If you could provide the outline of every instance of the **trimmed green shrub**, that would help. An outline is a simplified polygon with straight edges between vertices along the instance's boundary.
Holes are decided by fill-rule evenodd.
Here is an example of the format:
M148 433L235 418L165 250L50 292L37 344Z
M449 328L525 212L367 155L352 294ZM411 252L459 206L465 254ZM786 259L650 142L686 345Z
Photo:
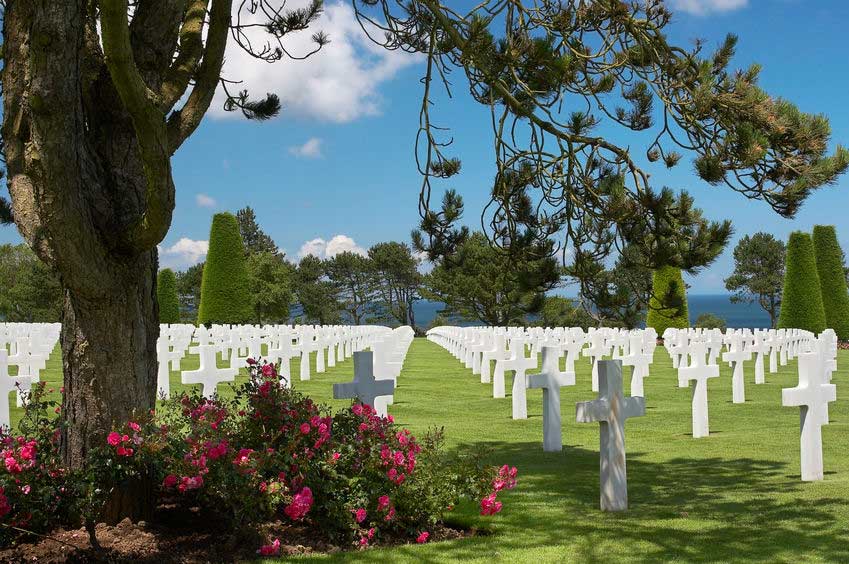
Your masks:
M797 231L790 234L787 246L786 267L781 309L777 328L798 328L818 333L824 330L826 326L825 316L813 242L811 236L807 233Z
M176 278L175 274L171 269L165 268L158 273L157 286L157 294L159 309L159 319L160 323L168 324L179 323L180 319L179 300L177 291Z
M813 242L824 310L826 323L826 327L834 329L840 341L849 341L849 297L843 263L843 253L838 242L835 227L818 225L813 227Z
M667 327L678 328L689 328L689 317L686 290L680 269L668 266L659 268L653 272L653 285L646 322L647 326L655 329L661 336Z
M213 218L210 233L208 253L202 276L200 305L198 311L198 324L216 323L225 324L235 324L251 322L252 308L245 254L237 220L235 216L229 213L217 213Z

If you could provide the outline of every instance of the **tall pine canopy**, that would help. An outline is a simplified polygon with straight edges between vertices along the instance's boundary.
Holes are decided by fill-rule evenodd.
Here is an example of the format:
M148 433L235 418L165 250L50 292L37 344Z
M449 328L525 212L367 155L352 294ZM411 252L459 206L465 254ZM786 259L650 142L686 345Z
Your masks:
M841 341L849 341L849 296L843 262L843 253L838 242L835 226L831 225L827 226L818 225L813 228L813 242L825 316L826 326L833 329Z
M198 320L199 324L217 323L224 324L234 324L251 322L252 316L252 309L248 275L244 247L239 229L239 224L235 216L229 213L218 213L213 218L210 232L209 249L203 272Z
M171 269L167 268L159 271L157 282L157 295L159 307L159 322L163 324L172 324L180 322L179 298L177 291L177 285L175 273Z
M666 266L655 270L653 276L653 285L652 294L650 298L647 319L647 327L653 327L660 336L668 328L689 328L689 317L686 290L680 268Z
M827 327L812 237L808 233L797 231L790 234L787 246L786 265L782 304L777 328L797 328L819 333Z

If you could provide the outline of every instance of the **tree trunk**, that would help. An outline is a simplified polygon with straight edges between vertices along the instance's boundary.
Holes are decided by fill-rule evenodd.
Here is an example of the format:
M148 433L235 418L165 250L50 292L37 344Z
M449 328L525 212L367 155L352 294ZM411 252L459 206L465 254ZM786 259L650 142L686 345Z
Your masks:
M73 467L80 468L91 445L101 445L107 430L146 413L155 406L157 365L156 356L156 341L159 335L158 310L156 300L157 259L155 250L143 254L132 264L118 270L116 278L104 281L104 296L91 300L71 289L65 288L64 314L61 337L65 391L62 408L67 425L62 434L63 457Z

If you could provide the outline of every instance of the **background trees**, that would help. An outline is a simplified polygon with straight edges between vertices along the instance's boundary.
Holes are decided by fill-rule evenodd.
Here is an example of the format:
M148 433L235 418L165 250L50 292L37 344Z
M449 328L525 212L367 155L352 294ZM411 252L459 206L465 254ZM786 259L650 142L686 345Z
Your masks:
M411 249L407 244L392 241L376 244L369 249L368 254L371 264L372 274L379 301L379 307L384 319L388 319L401 325L409 325L415 328L414 303L421 298L422 277L418 270L419 260L413 256Z
M6 321L17 322L56 322L60 320L62 307L62 290L54 273L24 244L13 245L5 244L0 246L0 317Z
M376 299L378 294L378 282L375 277L374 268L370 257L366 257L346 250L326 260L324 265L328 278L335 286L337 300L351 323L358 325L368 321L377 309Z
M666 328L686 328L690 326L686 290L680 269L670 266L654 270L652 290L646 322L647 327L655 328L658 335L662 335Z
M262 251L249 254L246 260L246 266L252 313L251 321L256 324L273 323L288 323L293 299L292 281L294 268L287 262L283 256L267 251Z
M756 301L770 316L771 327L775 327L780 309L785 269L785 256L786 252L784 243L768 233L758 232L751 236L747 235L740 240L734 250L735 271L725 281L726 289L733 292L731 301L735 303Z
M474 232L457 248L455 254L438 262L430 274L425 279L425 297L445 302L444 314L468 320L476 320L492 325L525 324L527 314L538 314L544 303L545 293L560 284L561 273L556 260L550 256L534 257L525 254L512 257L503 251L492 246L482 233Z

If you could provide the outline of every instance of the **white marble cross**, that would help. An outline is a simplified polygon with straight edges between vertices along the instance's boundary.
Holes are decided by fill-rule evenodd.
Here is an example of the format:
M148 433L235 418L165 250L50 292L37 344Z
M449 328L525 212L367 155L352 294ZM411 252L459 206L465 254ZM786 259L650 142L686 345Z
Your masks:
M755 363L754 368L755 380L755 384L765 384L764 358L764 354L768 352L770 347L764 342L763 335L758 331L754 336L754 341L748 344L746 350L751 353L755 353Z
M31 376L25 375L12 377L8 373L8 354L4 347L0 347L0 394L3 394L0 398L0 427L10 427L10 416L9 393L13 391L20 393L21 389L30 390L32 381Z
M184 385L193 384L201 384L203 387L203 396L207 398L211 398L216 394L217 386L220 382L233 382L238 371L238 368L218 368L217 364L216 349L215 345L200 344L197 348L200 359L200 364L197 370L181 372L181 380Z
M562 450L562 432L560 388L564 386L570 386L575 384L575 372L563 372L559 370L559 352L557 348L545 346L542 350L542 371L538 374L527 375L527 383L529 388L536 389L541 388L543 392L543 450L547 452L558 452Z
M642 348L643 344L643 340L641 335L630 336L629 343L629 350L627 354L621 357L623 366L633 366L632 370L630 395L644 397L644 388L643 379L649 375L649 365L652 359L648 355L644 354Z
M709 436L709 428L707 379L719 377L719 365L705 365L706 349L706 342L692 342L689 349L690 363L689 367L678 367L679 387L687 387L688 383L692 381L691 387L692 391L692 434L694 438L699 438Z
M368 405L374 408L379 416L386 417L386 402L376 402L377 397L390 396L394 393L394 384L392 380L375 380L373 368L373 353L369 351L354 352L354 378L352 382L340 383L333 384L333 399L351 399L356 398L360 403Z
M732 340L731 347L729 351L722 354L722 360L725 362L732 362L734 367L732 377L732 400L734 404L745 403L745 392L744 369L743 362L751 359L751 352L743 349L742 339L742 335L733 335Z
M782 406L800 406L801 476L803 481L823 480L823 464L821 426L823 425L823 409L832 401L836 401L836 385L823 383L824 371L824 358L817 352L799 354L798 358L799 370L799 383L797 387L782 389Z
M592 380L592 391L596 392L599 391L598 368L599 359L609 353L609 349L605 345L605 340L603 335L600 331L596 331L592 336L590 342L590 347L583 350L583 356L591 356L592 368L592 372L591 376Z
M512 408L512 419L527 419L527 411L526 388L527 384L525 374L528 369L535 369L537 366L537 355L532 352L530 357L525 357L525 340L520 338L514 338L511 342L511 348L513 351L511 358L503 363L503 370L514 370L513 384L511 392Z
M622 362L609 360L598 362L600 394L597 400L578 403L576 407L576 418L579 423L600 422L600 506L602 511L627 511L628 505L624 425L627 418L645 415L645 399L641 397L623 397Z

